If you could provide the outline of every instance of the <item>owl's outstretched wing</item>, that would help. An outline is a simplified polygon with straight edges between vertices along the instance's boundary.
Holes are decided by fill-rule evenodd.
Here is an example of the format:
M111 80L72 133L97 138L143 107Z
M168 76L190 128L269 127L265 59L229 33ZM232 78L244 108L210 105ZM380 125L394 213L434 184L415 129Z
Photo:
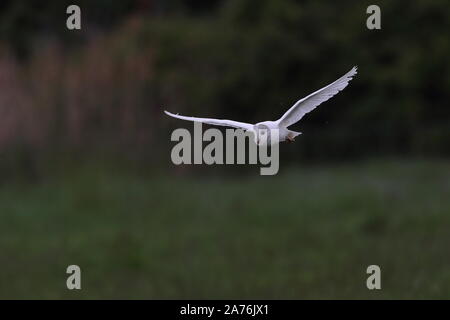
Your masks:
M357 67L355 66L347 73L343 76L332 83L313 93L297 101L277 122L282 127L288 127L299 121L303 116L316 108L317 106L326 101L335 95L340 91L344 89L352 78L357 72Z
M247 123L230 120L223 119L203 118L185 116L169 113L171 112L165 111L164 111L167 115L176 118L184 120L204 123L212 125L224 126L238 128L246 130L252 130L254 125Z

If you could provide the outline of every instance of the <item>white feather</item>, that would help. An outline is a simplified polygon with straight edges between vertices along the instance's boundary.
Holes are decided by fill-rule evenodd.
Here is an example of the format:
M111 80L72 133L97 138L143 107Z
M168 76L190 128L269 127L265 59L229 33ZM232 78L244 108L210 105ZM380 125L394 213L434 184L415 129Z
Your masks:
M248 130L252 130L254 125L247 123L230 120L222 119L207 118L203 118L184 116L173 114L167 111L164 111L166 114L172 117L184 120L199 122L208 124L212 125L225 126L243 129Z
M279 125L282 127L288 127L299 121L305 114L310 112L316 108L317 106L326 101L345 88L354 75L357 73L357 67L353 67L350 71L340 78L332 83L313 93L297 101L278 121Z

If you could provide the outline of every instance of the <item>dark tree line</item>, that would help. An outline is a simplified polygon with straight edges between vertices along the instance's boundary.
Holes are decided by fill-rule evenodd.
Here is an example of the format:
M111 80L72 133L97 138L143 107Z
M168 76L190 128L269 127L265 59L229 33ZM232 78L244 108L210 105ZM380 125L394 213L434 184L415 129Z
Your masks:
M295 152L308 159L351 158L375 154L449 155L450 125L448 108L450 80L448 0L402 2L382 1L378 3L382 10L382 29L373 31L366 29L368 1L280 1L276 0L184 1L35 1L3 1L0 7L1 64L4 70L0 90L4 97L0 102L0 112L9 116L1 119L4 129L0 134L3 151L19 143L41 150L78 147L98 149L98 145L130 149L137 154L144 153L148 144L161 145L160 128L168 134L174 123L163 118L162 108L191 115L231 118L254 122L278 117L299 98L328 84L357 64L360 72L348 88L305 118L294 128L305 133ZM73 34L65 29L65 6L73 3L81 6L83 18L83 30Z

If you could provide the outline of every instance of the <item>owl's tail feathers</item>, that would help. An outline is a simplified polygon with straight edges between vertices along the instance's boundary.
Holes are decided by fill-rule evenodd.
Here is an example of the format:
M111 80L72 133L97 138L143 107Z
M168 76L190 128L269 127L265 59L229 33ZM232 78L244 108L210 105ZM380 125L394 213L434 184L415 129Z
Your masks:
M288 135L287 133L286 139L288 142L292 142L295 141L295 137L303 133L299 132L297 132L290 130L288 130Z
M303 134L301 132L291 131L293 130L288 130L288 134L290 138L291 137L293 139L299 135Z

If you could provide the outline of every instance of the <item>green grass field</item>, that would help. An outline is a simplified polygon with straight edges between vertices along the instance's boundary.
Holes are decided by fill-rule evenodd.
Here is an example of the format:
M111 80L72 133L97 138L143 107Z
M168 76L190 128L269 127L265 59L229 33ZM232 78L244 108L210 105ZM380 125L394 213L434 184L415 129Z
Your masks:
M38 183L6 183L0 186L0 298L63 298L67 299L118 298L166 299L177 298L267 298L271 299L344 298L450 298L450 163L446 161L409 161L393 160L344 165L285 168L276 176L197 177L193 174L166 176L140 176L107 169L100 173L88 168L72 170L70 174L59 174ZM382 291L369 291L366 287L366 267L372 264L380 265L382 272ZM82 268L82 291L66 290L66 266L76 264Z

